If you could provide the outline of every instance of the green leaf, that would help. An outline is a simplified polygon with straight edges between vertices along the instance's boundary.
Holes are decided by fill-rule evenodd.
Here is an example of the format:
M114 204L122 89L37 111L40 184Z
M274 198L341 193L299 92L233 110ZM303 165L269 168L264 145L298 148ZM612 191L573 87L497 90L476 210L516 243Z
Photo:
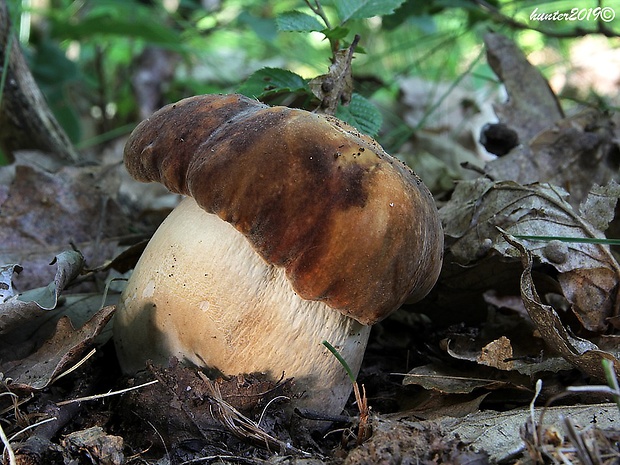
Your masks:
M281 14L276 17L277 28L281 31L309 32L316 31L320 31L325 27L313 16L311 16L302 12L294 11L290 11Z
M383 118L378 109L368 100L359 94L354 93L348 106L339 106L336 113L337 117L350 124L362 132L374 138L381 128Z
M268 42L273 42L277 36L277 32L276 21L272 18L266 18L258 17L244 10L237 18L239 22L251 28L258 37Z
M306 80L297 74L287 70L278 68L262 68L251 75L236 91L251 98L261 98L265 96L281 92L295 92L301 90L310 92L308 85Z
M404 2L404 0L338 0L334 2L336 7L342 24L343 23L351 19L360 19L369 18L375 16L382 16L390 14Z
M153 10L133 1L102 1L82 16L76 16L69 20L62 14L55 14L50 16L51 36L63 40L71 40L82 41L100 36L117 36L143 39L148 42L157 44L173 49L181 49L181 40L179 32L153 17Z
M331 29L324 29L319 32L324 33L325 37L331 40L341 40L345 38L349 34L350 30L345 27L338 26Z

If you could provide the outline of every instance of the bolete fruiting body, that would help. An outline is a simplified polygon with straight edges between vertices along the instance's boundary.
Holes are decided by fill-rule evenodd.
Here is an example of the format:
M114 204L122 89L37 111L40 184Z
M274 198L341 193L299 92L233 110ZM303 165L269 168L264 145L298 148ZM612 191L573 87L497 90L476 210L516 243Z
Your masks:
M371 326L407 301L421 299L432 289L441 268L443 236L435 204L428 190L411 170L388 154L373 140L335 118L283 107L270 107L238 95L191 97L163 108L136 128L125 147L125 165L136 180L161 182L172 191L189 196L169 216L154 235L136 267L121 298L115 322L115 341L121 365L127 373L142 369L147 360L165 364L171 356L230 375L263 371L278 380L282 375L295 378L295 386L301 397L295 404L320 412L339 414L350 394L351 384L340 362L321 344L324 339L336 347L355 373L359 370Z

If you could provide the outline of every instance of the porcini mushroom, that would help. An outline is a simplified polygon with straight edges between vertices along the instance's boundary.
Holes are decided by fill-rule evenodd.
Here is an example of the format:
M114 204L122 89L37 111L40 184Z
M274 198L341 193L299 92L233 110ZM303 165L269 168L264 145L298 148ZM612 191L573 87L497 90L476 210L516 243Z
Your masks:
M207 95L188 98L161 109L135 129L125 147L125 163L130 175L143 182L159 181L172 191L187 196L159 227L140 259L122 295L115 321L114 338L121 366L128 374L144 367L147 359L164 365L172 357L229 375L257 372L266 373L274 378L293 377L299 396L296 404L323 413L340 413L351 391L351 383L339 361L321 344L324 339L332 344L357 374L371 327L407 301L421 300L435 284L440 270L443 250L443 235L433 198L419 178L401 162L388 155L375 141L336 118L284 107L270 107L240 95Z

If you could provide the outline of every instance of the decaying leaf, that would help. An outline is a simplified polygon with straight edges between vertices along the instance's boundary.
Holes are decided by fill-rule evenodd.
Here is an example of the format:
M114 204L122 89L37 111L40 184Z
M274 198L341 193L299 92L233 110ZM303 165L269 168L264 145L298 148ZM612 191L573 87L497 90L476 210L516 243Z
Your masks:
M558 372L571 369L572 365L547 347L540 336L536 334L536 328L529 319L525 319L518 314L513 314L499 318L495 316L496 321L487 321L484 334L476 337L453 336L446 344L446 352L455 359L468 361L484 366L478 367L478 373L474 373L470 370L470 375L480 378L485 371L494 368L498 370L513 372L508 375L513 387L531 388L531 378L540 373L547 373ZM488 378L493 379L502 376L506 378L506 374L501 375L496 371L486 371ZM491 335L495 338L487 343Z
M106 434L104 430L99 425L83 430L73 432L67 435L63 440L63 445L71 453L77 457L82 456L86 456L95 463L103 465L120 465L126 462L123 452L124 442L122 437Z
M533 262L532 253L522 244L505 233L505 240L520 253L524 270L521 279L521 295L528 313L541 335L550 349L558 352L568 361L586 374L604 382L606 378L603 368L602 361L606 359L612 361L616 372L620 374L620 362L611 354L601 350L594 343L571 335L561 322L560 318L553 307L542 303L532 280L532 270Z
M9 264L0 266L0 304L17 294L13 286L13 276L17 273L21 272L23 268L19 265L15 264ZM0 323L0 334L1 332L2 325Z
M492 250L507 258L515 258L513 249L503 238L499 232L499 228L514 236L545 236L590 239L605 239L604 234L584 219L581 212L576 212L568 201L568 194L561 188L547 184L521 185L511 181L494 182L484 177L473 181L463 181L457 185L451 200L440 211L450 252L458 262L464 265L474 263L487 255ZM533 256L542 263L550 265L561 273L560 284L575 313L590 331L603 332L607 325L607 318L618 314L618 282L620 278L620 267L606 244L591 243L527 240L527 246ZM585 201L589 206L600 202L604 205L616 204L617 196L606 196L599 187L593 195L600 200ZM616 194L612 184L610 192Z
M511 180L523 184L529 184L537 182L543 182L561 186L570 193L570 202L574 207L578 207L595 185L606 185L612 180L619 180L618 169L620 162L620 154L611 116L594 109L589 109L580 113L548 125L544 130L529 140L524 141L507 155L489 162L485 167L485 173L495 181Z
M510 340L504 336L503 336L489 343L483 347L477 359L478 363L503 370L510 370L514 368L513 349Z
M509 100L505 104L495 106L495 111L500 121L517 132L520 142L526 142L555 122L563 118L563 112L556 97L547 82L538 69L532 66L515 43L505 36L497 33L488 33L484 37L487 53L487 61L495 73L502 81L509 96Z
M484 378L482 370L475 372L471 370L463 370L447 366L446 364L434 363L414 368L408 373L403 380L403 384L408 385L414 384L425 388L434 390L449 394L468 394L479 388L491 390L516 386L507 381L495 379L488 377Z
M351 72L352 57L360 37L356 37L352 44L346 49L339 50L334 53L333 63L330 65L328 73L324 75L318 76L309 82L309 86L313 93L321 102L321 111L327 114L334 115L339 104L342 103L346 105L350 102L353 89L353 80Z
M615 180L611 180L607 185L600 186L595 184L585 199L581 204L579 210L584 219L600 231L606 231L609 225L614 218L617 201L620 197L620 186Z
M49 266L50 256L60 251L69 249L71 245L82 252L89 266L96 266L115 254L118 238L127 233L131 222L127 221L115 199L119 181L116 168L106 167L64 167L52 172L35 165L24 164L0 168L0 173L12 171L9 190L6 197L0 197L0 264L19 263L25 270L15 278L15 286L20 290L46 286L53 278L55 273Z
M531 410L526 407L503 412L491 411L478 412L461 419L445 419L442 423L447 438L456 437L469 444L476 450L483 450L487 452L494 463L513 463L515 458L525 448L519 432L522 426L531 420ZM595 425L602 430L610 430L617 429L617 425L620 420L620 415L616 404L605 404L566 406L554 406L546 408L538 407L534 409L535 421L538 421L544 411L544 426L551 425L559 425L562 418L567 417L581 425L582 429L590 428Z
M570 201L575 207L581 203L594 184L604 185L613 179L618 180L618 169L620 165L620 153L611 115L594 108L589 108L570 116L565 117L558 100L547 82L537 68L531 65L523 54L511 40L501 34L491 33L485 36L488 63L503 83L508 96L506 103L495 105L495 112L502 125L518 134L518 145L506 155L488 163L485 169L486 174L496 181L512 180L521 184L544 182L560 186L570 193Z
M16 328L42 316L42 310L51 310L55 308L62 290L82 271L84 263L83 255L76 251L64 251L55 256L50 265L56 265L56 273L54 279L45 287L26 291L19 295L11 286L16 272L23 268L18 265L10 265L3 268L2 281L2 287L6 287L5 298L0 301L0 335L7 334Z
M64 251L54 257L50 265L57 264L57 269L55 279L45 287L25 291L20 294L17 299L24 302L35 302L42 310L50 310L56 308L58 297L67 284L77 277L82 270L84 265L84 258L79 251Z
M91 347L95 339L112 317L115 310L115 306L106 306L98 312L78 330L74 329L69 318L65 316L59 320L54 335L44 343L42 347L33 354L23 359L12 362L5 362L0 365L0 372L4 373L5 378L12 379L10 385L12 389L27 391L40 390L49 385L59 374L78 361L87 348Z

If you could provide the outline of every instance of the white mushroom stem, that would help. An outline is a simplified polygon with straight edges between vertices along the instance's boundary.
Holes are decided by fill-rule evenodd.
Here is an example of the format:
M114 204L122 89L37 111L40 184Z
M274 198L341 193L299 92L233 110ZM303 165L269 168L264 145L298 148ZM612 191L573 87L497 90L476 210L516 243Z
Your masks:
M166 364L171 356L197 365L216 369L226 375L258 372L265 373L277 381L282 375L295 378L295 389L304 396L295 405L326 413L340 414L353 387L344 368L322 343L325 339L338 350L355 374L359 371L370 329L321 302L304 300L295 293L282 269L268 264L254 250L245 237L224 220L201 209L192 198L186 198L166 219L152 238L136 267L121 298L115 322L115 342L122 367L127 373L143 369L148 358L158 364Z

